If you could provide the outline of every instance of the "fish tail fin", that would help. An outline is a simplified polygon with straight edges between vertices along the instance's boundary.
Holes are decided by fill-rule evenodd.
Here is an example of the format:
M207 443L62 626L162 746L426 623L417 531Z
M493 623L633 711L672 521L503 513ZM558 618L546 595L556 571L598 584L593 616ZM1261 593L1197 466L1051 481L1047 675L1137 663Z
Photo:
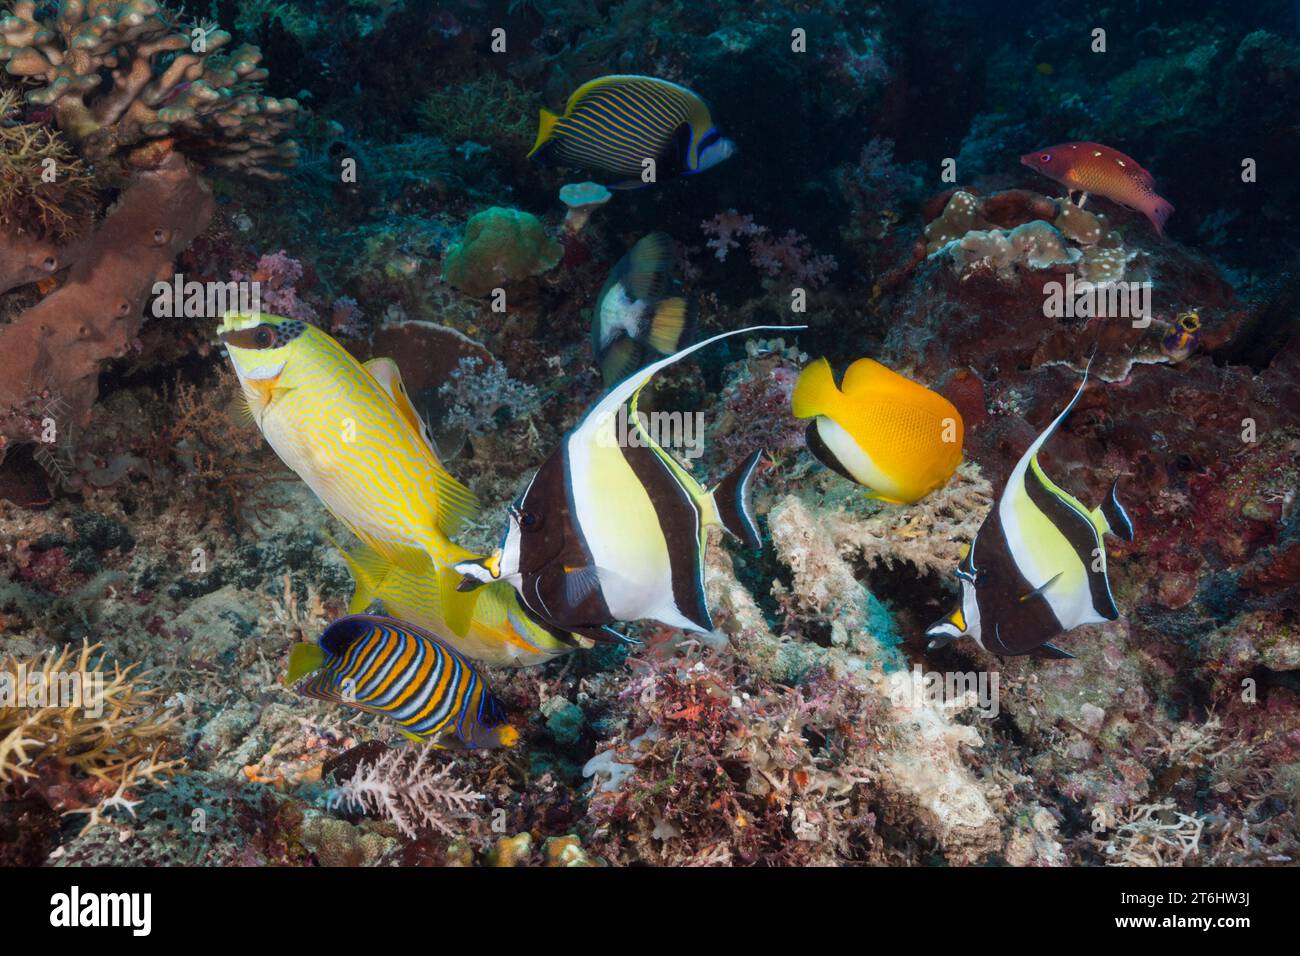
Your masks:
M1164 237L1164 226L1170 216L1175 210L1172 204L1160 197L1156 196L1147 212L1148 217L1160 237Z
M1126 541L1132 542L1135 537L1135 528L1126 510L1118 498L1117 489L1119 478L1115 478L1105 500L1093 511L1094 522L1103 530L1114 534Z
M658 302L648 328L646 340L648 345L662 355L670 355L676 351L691 320L691 309L686 299L681 297L670 297Z
M752 507L752 476L764 453L761 449L752 454L717 485L711 493L715 509L722 527L728 532L741 540L750 548L757 549L761 547L761 539Z
M797 379L792 396L792 412L796 418L810 418L827 414L829 410L838 404L841 393L835 382L833 371L828 361L822 358L805 367Z
M293 645L290 654L287 670L283 680L283 686L290 687L307 675L321 668L325 661L325 652L319 645L311 643L300 642Z
M555 126L559 119L557 114L545 108L541 108L539 112L539 128L536 140L532 148L527 155L531 159L549 142L554 131Z
M382 556L367 544L362 543L351 551L345 550L333 537L326 533L325 537L344 559L354 579L354 592L349 604L349 614L361 613L373 604L392 567Z

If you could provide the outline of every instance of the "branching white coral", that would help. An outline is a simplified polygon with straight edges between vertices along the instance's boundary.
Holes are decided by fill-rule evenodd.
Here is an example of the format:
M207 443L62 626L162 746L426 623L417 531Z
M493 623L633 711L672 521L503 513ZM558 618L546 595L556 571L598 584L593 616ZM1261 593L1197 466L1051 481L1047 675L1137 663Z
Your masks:
M412 761L410 750L392 750L372 763L361 763L350 780L331 791L327 798L327 808L332 809L343 807L357 812L374 814L391 819L408 838L415 839L421 827L435 830L447 836L455 836L457 832L448 820L468 816L475 802L484 799L483 795L450 778L455 763L449 763L436 771L428 766L433 748L421 747Z

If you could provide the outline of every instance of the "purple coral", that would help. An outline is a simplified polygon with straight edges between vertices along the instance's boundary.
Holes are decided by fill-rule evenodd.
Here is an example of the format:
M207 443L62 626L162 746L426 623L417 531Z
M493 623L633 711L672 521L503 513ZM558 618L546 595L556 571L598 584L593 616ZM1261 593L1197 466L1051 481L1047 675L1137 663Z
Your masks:
M284 249L276 253L261 256L251 276L239 270L233 270L230 277L237 282L252 281L258 284L261 312L317 323L318 314L312 306L301 298L297 285L305 274L304 266L300 261L289 256Z
M789 229L784 237L773 238L768 227L756 224L752 215L739 213L733 208L701 222L701 229L709 238L706 245L713 250L717 259L724 262L731 249L740 248L740 238L749 240L749 251L751 263L769 278L785 277L816 288L825 284L830 273L839 265L833 256L815 254L806 236Z

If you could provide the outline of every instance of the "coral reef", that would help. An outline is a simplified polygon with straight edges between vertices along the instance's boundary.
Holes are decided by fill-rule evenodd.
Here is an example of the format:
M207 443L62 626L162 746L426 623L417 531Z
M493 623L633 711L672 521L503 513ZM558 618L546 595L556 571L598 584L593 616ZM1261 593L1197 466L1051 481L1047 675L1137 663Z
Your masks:
M0 26L0 59L9 75L21 78L31 87L25 97L31 105L52 110L55 123L81 153L93 161L121 154L132 164L155 166L157 157L175 149L218 168L276 179L296 160L295 145L282 136L292 125L297 102L262 96L258 87L268 74L258 65L262 56L257 48L246 44L227 53L221 52L233 39L228 32L202 25L197 39L174 22L171 13L154 0L61 0L49 20L40 18L35 0L18 0Z

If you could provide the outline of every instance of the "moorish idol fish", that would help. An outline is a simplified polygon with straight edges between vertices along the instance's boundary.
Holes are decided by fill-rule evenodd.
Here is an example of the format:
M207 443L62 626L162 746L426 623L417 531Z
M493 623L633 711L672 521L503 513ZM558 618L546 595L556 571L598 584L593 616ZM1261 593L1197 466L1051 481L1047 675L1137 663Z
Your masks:
M797 380L791 401L794 416L813 419L806 431L806 445L814 457L840 474L872 490L869 497L897 504L912 504L945 484L961 462L964 436L962 419L956 408L942 396L866 357L853 363L845 373L842 385L837 388L830 364L823 358L806 367Z
M950 615L927 629L931 649L961 637L971 637L983 648L999 656L1031 655L1069 659L1072 655L1049 642L1056 636L1081 625L1117 619L1119 614L1110 590L1103 537L1108 531L1132 542L1135 528L1117 496L1115 479L1103 504L1091 511L1045 476L1036 455L1079 400L1087 383L1087 372L1072 401L1025 452L1011 474L1002 495L985 520L957 570L961 591L960 604Z
M514 746L519 733L507 723L502 706L469 661L422 628L386 616L352 614L328 625L316 644L297 643L292 648L284 685L305 697L341 704L397 721L406 737L442 748L489 748Z
M615 189L638 188L648 184L642 179L646 159L656 160L655 180L662 180L674 175L691 175L712 167L734 155L735 143L722 137L714 125L708 105L697 94L677 84L657 78L631 75L611 75L592 80L578 88L569 98L562 116L542 108L538 136L528 156L541 162L608 173L618 179L609 186Z
M443 578L430 563L418 573L387 563L377 552L362 543L350 551L339 549L351 569L355 584L349 607L350 614L380 613L416 624L473 660L494 665L520 667L540 664L572 650L578 645L572 635L534 620L520 604L518 592L505 582L496 582L482 589L465 634L456 634L446 625L443 615Z
M566 435L558 449L542 465L511 509L501 548L489 557L457 564L466 589L504 579L518 589L522 601L538 618L562 629L601 641L624 639L608 626L616 622L650 619L690 631L706 632L713 627L704 592L703 556L708 525L719 525L755 549L761 544L750 502L750 480L762 453L757 451L709 492L655 441L636 412L637 396L656 373L697 350L729 336L762 330L785 331L803 327L759 326L721 334L655 362L620 382ZM636 440L618 441L618 419L623 407Z
M426 428L412 406L396 366L390 359L374 359L362 365L325 332L305 322L271 315L229 313L218 328L239 379L250 412L273 450L312 490L333 515L387 561L418 574L430 561L449 578L444 593L455 594L456 575L450 565L470 555L449 540L476 514L478 505L474 494L454 479L440 463ZM442 609L450 627L459 632L467 626L474 601L445 600Z
M607 389L646 363L646 357L663 357L675 352L691 319L691 309L672 276L672 240L666 233L658 232L643 237L619 261L611 271L597 299L593 320L593 352Z

